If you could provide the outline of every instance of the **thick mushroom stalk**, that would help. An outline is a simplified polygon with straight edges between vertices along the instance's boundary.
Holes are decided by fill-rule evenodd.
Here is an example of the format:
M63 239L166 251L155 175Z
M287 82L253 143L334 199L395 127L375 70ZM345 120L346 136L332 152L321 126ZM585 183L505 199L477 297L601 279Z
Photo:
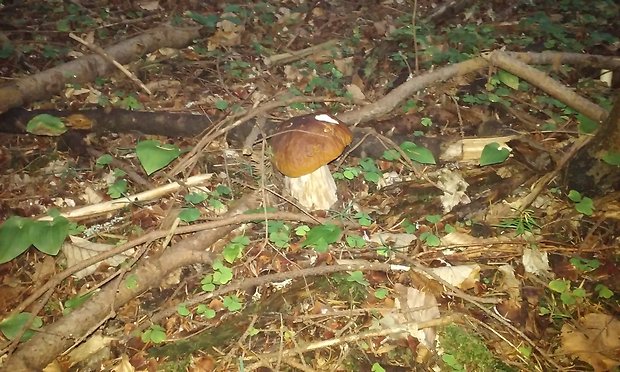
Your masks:
M345 124L327 114L306 115L293 118L283 125L281 130L271 138L271 143L274 164L279 171L285 175L285 185L289 192L302 206L311 211L316 210L325 210L331 208L337 201L336 185L327 165L341 154L346 146L350 144L352 137L351 132Z
M336 184L331 174L328 166L324 165L313 172L296 178L285 177L285 186L292 197L298 200L300 204L309 210L325 210L329 209L338 201Z

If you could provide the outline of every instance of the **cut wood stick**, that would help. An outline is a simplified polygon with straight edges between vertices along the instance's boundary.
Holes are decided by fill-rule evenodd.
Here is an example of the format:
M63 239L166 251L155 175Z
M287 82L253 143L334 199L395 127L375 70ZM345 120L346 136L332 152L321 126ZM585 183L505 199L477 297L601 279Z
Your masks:
M61 213L62 216L74 220L83 218L121 209L131 204L138 203L148 202L175 191L182 187L189 186L196 186L212 178L213 174L202 174L190 177L181 184L175 182L133 195L129 195L125 197L75 209ZM38 220L47 221L52 220L51 216L44 216Z

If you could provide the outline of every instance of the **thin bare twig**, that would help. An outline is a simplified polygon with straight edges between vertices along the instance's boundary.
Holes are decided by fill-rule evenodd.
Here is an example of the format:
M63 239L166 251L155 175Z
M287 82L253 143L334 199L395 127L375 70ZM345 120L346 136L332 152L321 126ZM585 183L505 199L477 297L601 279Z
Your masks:
M107 61L112 64L131 80L133 82L143 90L151 97L152 93L135 75L114 59L107 54L102 48L94 44L87 41L72 33L68 36L77 41L85 46L102 57Z

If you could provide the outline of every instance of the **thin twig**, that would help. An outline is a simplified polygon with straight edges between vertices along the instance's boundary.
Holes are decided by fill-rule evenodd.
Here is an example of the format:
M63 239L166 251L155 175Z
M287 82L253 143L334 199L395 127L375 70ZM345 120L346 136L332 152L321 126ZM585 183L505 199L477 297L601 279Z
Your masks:
M102 57L107 61L115 66L133 82L137 85L143 90L151 97L152 93L133 73L128 70L114 59L107 54L103 49L98 46L87 41L72 33L68 36L77 41L85 46Z

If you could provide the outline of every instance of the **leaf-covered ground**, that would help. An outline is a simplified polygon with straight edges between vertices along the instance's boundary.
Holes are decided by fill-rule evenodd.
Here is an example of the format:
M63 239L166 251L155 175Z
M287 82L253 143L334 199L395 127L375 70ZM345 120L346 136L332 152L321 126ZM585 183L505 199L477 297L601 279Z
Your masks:
M620 190L613 183L604 189L585 187L579 174L569 171L578 148L597 131L618 96L620 8L614 1L466 1L451 3L386 1L180 2L90 1L0 1L0 98L4 88L37 91L23 79L143 35L162 23L199 30L186 47L161 47L142 55L139 42L125 51L137 57L90 80L71 81L73 70L62 70L41 86L42 95L3 100L0 121L0 331L2 369L21 370L209 371L214 370L444 371L617 370L620 364L619 275ZM337 185L338 202L326 211L308 211L289 195L282 175L272 166L269 139L289 118L310 113L331 113L352 129L354 142L329 166ZM617 143L602 141L601 156L618 173L620 154ZM535 72L516 69L526 62ZM109 55L99 62L112 66Z

